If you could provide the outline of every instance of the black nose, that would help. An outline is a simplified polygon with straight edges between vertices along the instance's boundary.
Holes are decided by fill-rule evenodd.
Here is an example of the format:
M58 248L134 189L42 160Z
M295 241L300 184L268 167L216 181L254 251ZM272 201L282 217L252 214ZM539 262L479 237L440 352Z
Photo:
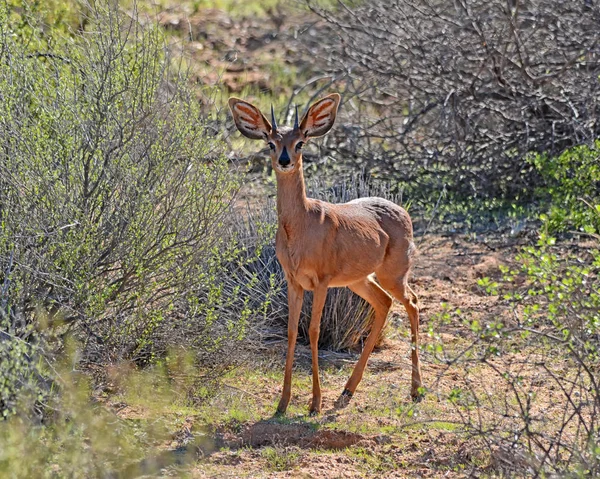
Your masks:
M282 152L280 156L278 161L280 165L285 166L287 166L291 161L287 151L286 147L284 147Z

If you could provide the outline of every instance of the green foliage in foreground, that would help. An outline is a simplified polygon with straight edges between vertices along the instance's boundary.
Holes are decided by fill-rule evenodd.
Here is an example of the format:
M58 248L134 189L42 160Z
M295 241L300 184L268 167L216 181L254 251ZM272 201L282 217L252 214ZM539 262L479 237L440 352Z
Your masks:
M509 475L558 475L562 477L596 477L600 472L598 425L600 418L600 385L598 381L600 366L600 241L589 248L568 249L549 236L547 223L536 245L525 247L516 258L516 265L501 267L505 281L498 283L486 277L478 282L487 294L497 295L512 306L514 317L489 317L481 321L464 318L465 332L470 329L472 342L464 349L457 350L440 343L430 345L430 349L447 364L461 363L465 371L448 398L460 412L467 430L475 437L485 436L491 450L509 450L522 459L510 464ZM475 375L490 375L497 378L497 391L488 391L472 380ZM440 319L444 323L451 319L445 312ZM485 410L484 422L476 416Z
M172 375L167 375L163 368L149 368L144 375L143 399L138 403L134 413L127 418L120 417L102 401L90 399L92 391L89 379L85 374L71 372L69 363L77 359L69 353L64 356L69 360L59 361L56 366L61 392L60 397L50 399L48 405L51 412L41 423L32 422L29 416L15 415L0 423L0 476L15 478L74 477L138 477L144 474L156 474L162 468L182 463L182 454L177 457L164 456L164 444L171 444L173 428L177 428L177 392L183 391ZM123 373L129 383L125 386L114 377L110 378L120 387L124 387L123 394L139 390L139 384ZM161 410L147 413L160 402L165 405Z
M101 405L88 403L89 391L85 385L74 382L68 389L63 388L60 405L49 425L32 425L29 420L16 416L0 425L0 474L4 477L24 478L31 477L107 477L107 473L120 469L123 465L143 458L146 431L142 427L136 428L135 424L129 424L116 418Z
M217 354L244 337L249 311L243 317L222 316L220 305L232 298L221 295L213 274L237 256L236 243L223 235L225 221L240 180L231 168L200 113L198 104L188 88L186 77L169 55L159 28L145 27L116 8L96 7L89 11L87 30L72 37L53 37L51 55L32 55L4 15L0 32L4 46L0 54L0 138L3 148L0 154L0 373L0 412L13 413L23 392L31 388L31 401L40 402L52 381L51 353L62 351L66 335L74 335L82 344L79 359L89 362L133 360L143 364L163 355L172 344L184 345L219 362Z

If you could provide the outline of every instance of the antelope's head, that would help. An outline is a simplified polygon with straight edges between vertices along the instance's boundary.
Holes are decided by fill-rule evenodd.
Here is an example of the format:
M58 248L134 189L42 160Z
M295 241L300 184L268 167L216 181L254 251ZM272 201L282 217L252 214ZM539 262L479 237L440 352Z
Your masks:
M229 104L236 126L241 133L248 138L258 140L263 140L268 144L273 167L277 173L290 173L298 170L302 164L302 148L309 139L323 136L331 129L334 124L340 100L340 94L334 93L323 98L314 103L308 110L300 122L299 119L297 106L294 127L278 126L275 117L273 107L271 107L271 123L267 120L257 107L246 101L233 97L229 99Z

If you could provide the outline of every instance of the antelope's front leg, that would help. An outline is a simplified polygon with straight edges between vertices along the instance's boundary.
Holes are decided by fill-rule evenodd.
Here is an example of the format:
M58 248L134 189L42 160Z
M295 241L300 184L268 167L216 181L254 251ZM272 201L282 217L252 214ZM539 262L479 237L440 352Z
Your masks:
M320 332L320 324L328 287L326 283L321 283L315 287L313 295L312 314L309 329L309 334L312 358L312 367L313 383L312 402L310 408L310 415L320 414L321 410L321 392L319 376L318 353L318 343Z
M285 413L289 403L291 395L291 387L292 371L294 359L294 354L298 331L298 324L301 311L304 291L299 284L293 282L288 279L288 304L289 308L288 329L288 350L287 350L283 389L281 398L277 408L277 413L281 414Z

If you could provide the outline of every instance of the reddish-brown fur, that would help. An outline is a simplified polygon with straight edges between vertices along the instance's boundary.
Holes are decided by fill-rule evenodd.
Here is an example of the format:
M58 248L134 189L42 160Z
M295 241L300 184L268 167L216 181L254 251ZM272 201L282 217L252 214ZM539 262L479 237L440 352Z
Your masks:
M289 317L288 326L288 344L283 391L277 412L284 413L291 397L291 376L298 325L304 290L313 291L313 305L309 334L312 354L313 376L313 397L310 410L313 414L321 411L321 395L318 367L318 342L321 316L328 287L346 286L369 302L375 310L374 321L360 358L337 404L345 405L352 395L361 379L369 356L379 336L393 300L385 289L404 304L411 322L412 356L412 381L411 394L415 399L421 396L421 377L418 353L419 313L416 296L408 285L408 276L415 250L410 217L404 209L383 198L362 198L342 204L334 204L306 197L302 165L302 151L295 148L298 143L326 133L333 125L340 99L339 94L332 94L316 102L307 112L297 130L282 126L275 131L256 107L239 99L231 98L229 104L238 129L248 138L263 139L275 147L271 152L272 163L277 177L277 206L279 226L276 237L277 256L284 270L288 286ZM291 161L283 167L278 161L285 146ZM256 119L250 126L244 116ZM380 285L374 280L374 272Z

